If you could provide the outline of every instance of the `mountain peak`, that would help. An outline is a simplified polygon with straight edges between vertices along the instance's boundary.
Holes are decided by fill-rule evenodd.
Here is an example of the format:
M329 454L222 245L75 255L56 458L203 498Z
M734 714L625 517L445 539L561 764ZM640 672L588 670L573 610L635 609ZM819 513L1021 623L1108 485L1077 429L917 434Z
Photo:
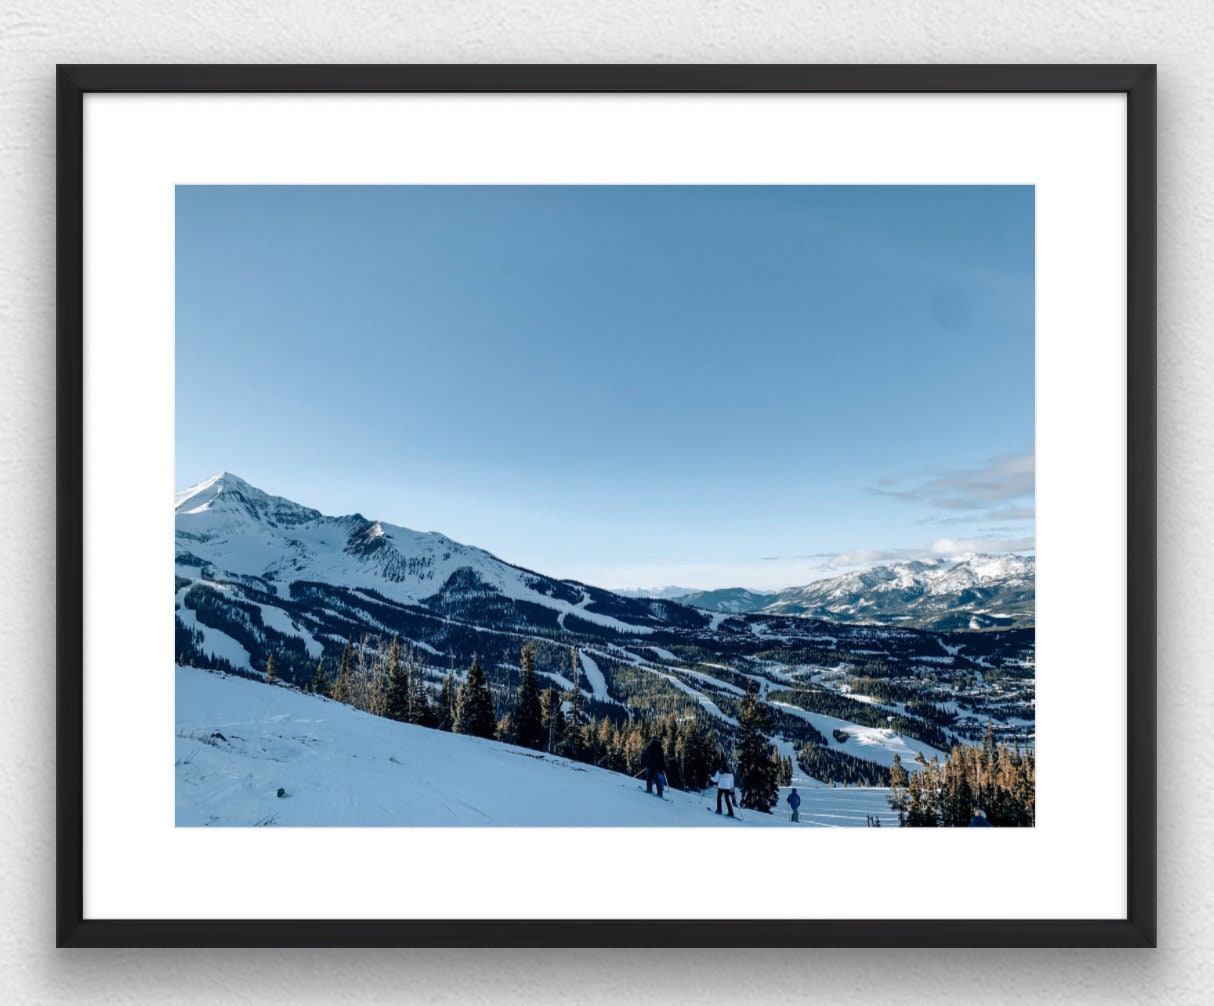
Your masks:
M273 496L253 486L237 475L224 471L174 495L175 513L193 515L217 511L236 511L275 526L282 524L297 524L316 519L321 516L319 512L280 497Z

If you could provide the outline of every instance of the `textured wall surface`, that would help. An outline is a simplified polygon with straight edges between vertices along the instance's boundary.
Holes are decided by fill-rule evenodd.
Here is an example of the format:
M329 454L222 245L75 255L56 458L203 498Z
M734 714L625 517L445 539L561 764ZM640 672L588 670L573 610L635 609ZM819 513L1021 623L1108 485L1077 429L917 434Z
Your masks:
M1214 157L1214 6L1178 0L916 0L890 5L847 0L446 0L439 2L228 0L6 0L0 10L0 512L4 603L0 608L0 651L5 657L5 687L0 690L0 972L8 1001L121 1003L572 1002L782 1002L797 995L832 1001L1041 1003L1206 1003L1214 979L1214 877L1210 849L1214 823L1205 778L1212 708L1211 525L1214 343L1209 337L1214 299ZM1160 949L1155 952L619 952L57 951L53 950L54 700L54 77L55 62L1156 62L1160 64Z

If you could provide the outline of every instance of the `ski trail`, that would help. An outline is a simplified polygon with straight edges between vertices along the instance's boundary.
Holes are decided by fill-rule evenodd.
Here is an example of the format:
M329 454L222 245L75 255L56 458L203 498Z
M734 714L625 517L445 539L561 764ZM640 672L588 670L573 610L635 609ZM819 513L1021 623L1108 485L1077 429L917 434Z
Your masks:
M558 616L558 624L561 629L565 631L565 619L568 614L575 613L586 614L585 609L590 602L591 598L589 592L582 588L582 598L577 604L561 610Z
M604 701L611 701L605 678L597 664L586 650L580 650L579 655L582 669L591 688L593 696L597 699Z

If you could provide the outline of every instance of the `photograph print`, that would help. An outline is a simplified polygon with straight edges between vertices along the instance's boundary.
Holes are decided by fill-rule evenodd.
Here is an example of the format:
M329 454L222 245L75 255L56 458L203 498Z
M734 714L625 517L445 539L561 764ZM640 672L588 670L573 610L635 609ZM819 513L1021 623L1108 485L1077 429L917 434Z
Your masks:
M175 820L177 827L694 827L699 828L1034 827L1035 817L1034 189L1030 186L222 186L178 186L175 199Z

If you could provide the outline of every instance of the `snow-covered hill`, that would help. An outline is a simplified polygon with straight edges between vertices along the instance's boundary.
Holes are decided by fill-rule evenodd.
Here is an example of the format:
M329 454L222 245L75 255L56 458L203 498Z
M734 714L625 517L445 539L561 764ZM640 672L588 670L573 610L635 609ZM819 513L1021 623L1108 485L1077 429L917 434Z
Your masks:
M513 746L403 724L370 715L333 701L289 689L188 667L176 667L176 824L182 826L531 826L790 827L786 812L767 815L744 811L740 823L705 812L709 797L670 790L668 802L646 794L637 779ZM880 814L886 826L897 825L885 801L886 790L833 789L794 778L804 798L802 827L866 826L865 815Z

